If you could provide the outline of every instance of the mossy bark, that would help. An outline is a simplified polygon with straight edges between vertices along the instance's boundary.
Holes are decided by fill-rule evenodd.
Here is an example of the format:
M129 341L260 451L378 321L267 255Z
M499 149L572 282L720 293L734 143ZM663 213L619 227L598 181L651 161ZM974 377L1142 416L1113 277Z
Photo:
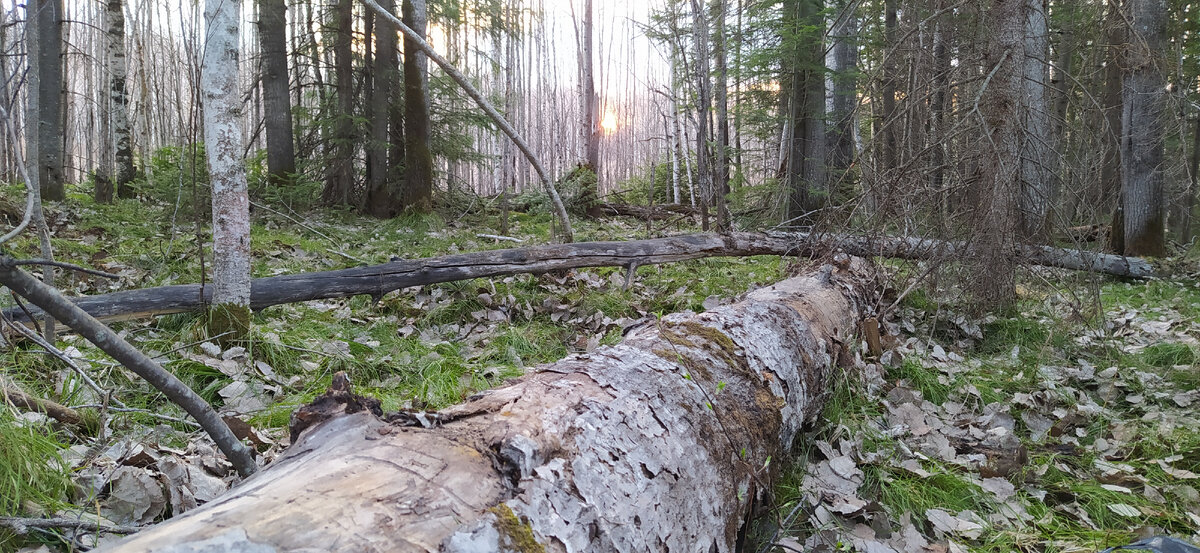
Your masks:
M218 304L210 307L207 312L206 325L210 336L214 336L221 345L226 345L243 338L249 333L251 316L251 309L247 306L231 304Z

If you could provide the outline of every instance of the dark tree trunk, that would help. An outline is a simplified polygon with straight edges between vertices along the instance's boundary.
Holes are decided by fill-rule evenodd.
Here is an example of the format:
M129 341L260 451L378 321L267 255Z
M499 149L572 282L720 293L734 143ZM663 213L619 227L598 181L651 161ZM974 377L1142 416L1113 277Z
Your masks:
M881 136L883 153L882 158L882 167L878 170L881 174L886 173L896 168L898 164L898 144L896 128L898 124L895 120L896 104L896 76L897 70L895 60L897 56L896 51L899 47L896 37L897 24L897 0L885 0L885 38L887 58L883 66L882 101L882 121Z
M840 18L835 22L831 33L832 47L831 102L832 110L828 115L832 125L827 130L828 166L832 182L838 182L842 188L849 188L851 184L846 173L854 157L857 118L855 114L857 109L858 17L848 2L843 2L844 13L839 13Z
M698 120L696 142L697 174L699 186L702 229L709 230L710 225L708 211L713 199L713 176L711 171L708 145L709 135L709 114L711 109L710 92L711 88L709 64L708 23L703 6L701 6L699 0L690 0L693 13L693 26L695 49L694 68L697 90L697 116Z
M715 39L716 85L715 90L716 112L716 141L714 171L718 230L725 230L731 226L727 204L727 196L730 191L730 139L727 53L729 42L726 31L726 21L728 0L714 0L712 12L715 24Z
M336 106L333 116L335 122L331 141L332 158L329 160L322 200L328 205L352 205L354 178L355 127L353 114L354 102L353 75L353 0L337 0L335 7L335 26L333 40L336 99Z
M27 118L27 125L36 125L36 132L27 131L28 136L37 138L36 161L39 166L38 176L42 200L61 201L65 199L63 145L65 135L63 101L63 37L62 28L63 0L28 0L27 9L36 19L33 26L34 33L30 40L36 42L36 53L29 63L30 71L29 83L37 89L30 92L38 94L37 113Z
M1167 13L1166 0L1129 0L1126 4L1133 31L1127 44L1122 93L1123 106L1121 152L1122 197L1124 224L1124 254L1162 256L1166 254L1164 219L1164 185L1162 169L1165 133L1165 79L1156 59L1164 53Z
M1107 54L1105 62L1104 85L1102 100L1104 111L1104 127L1101 132L1104 148L1099 191L1097 196L1101 214L1112 213L1112 230L1109 242L1110 250L1119 253L1124 252L1123 225L1121 218L1121 138L1123 134L1122 121L1122 98L1121 85L1124 42L1126 38L1125 24L1121 11L1122 0L1111 0L1105 20L1107 31Z
M427 57L413 41L405 36L404 79L404 122L405 166L403 204L405 208L421 212L432 211L433 169L428 89ZM420 36L425 37L428 16L426 0L403 0L403 22Z
M402 210L399 182L395 178L391 167L402 160L389 157L392 150L390 126L393 121L394 92L400 89L400 78L398 68L397 34L391 26L379 25L376 34L376 45L373 90L368 101L370 136L367 155L369 169L365 204L364 208L368 214L378 217L393 217ZM394 11L395 0L380 0L380 6L389 11Z
M259 0L259 21L258 28L262 59L262 77L267 157L268 180L272 186L289 186L296 171L289 83L286 36L286 0Z
M791 56L791 88L789 92L788 113L790 134L785 177L788 199L785 219L789 225L811 225L814 210L825 203L824 128L825 101L824 58L821 37L823 0L791 0L791 6L785 8L792 19L789 27L795 35Z

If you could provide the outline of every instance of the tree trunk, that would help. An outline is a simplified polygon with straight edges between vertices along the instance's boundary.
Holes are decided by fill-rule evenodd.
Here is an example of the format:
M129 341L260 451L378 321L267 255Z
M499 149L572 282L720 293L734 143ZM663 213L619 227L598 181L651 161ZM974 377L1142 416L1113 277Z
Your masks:
M405 184L403 202L405 208L425 212L432 211L433 164L430 143L430 122L428 88L427 57L414 41L406 36L404 41L405 143ZM426 0L403 0L403 20L408 27L424 38L426 33L427 17Z
M268 182L274 186L286 186L291 184L293 176L296 171L289 84L290 80L287 57L286 0L259 0L259 20L258 27L262 56L262 76L267 156Z
M1200 139L1200 115L1198 115L1195 122L1190 163L1189 164L1188 183L1186 187L1179 217L1177 242L1184 244L1191 243L1192 225L1192 217L1198 185L1200 185Z
M594 46L594 12L592 0L584 0L579 51L581 126L582 141L585 147L584 156L585 163L598 177L600 172L599 147L599 138L600 134L599 123L600 118L598 97L595 91ZM592 189L591 194L595 198L598 192Z
M216 501L132 537L114 547L113 552L221 550L422 551L735 551L755 505L771 492L780 464L803 425L819 416L837 369L876 291L866 262L845 257L840 267L826 265L817 273L790 279L751 293L745 301L700 314L671 315L630 329L621 344L547 365L505 386L479 394L470 402L435 413L403 412L381 421L376 402L350 394L348 381L336 377L332 390L296 415L295 444L272 465Z
M938 261L978 256L979 244L905 237L871 237L847 235L816 235L805 233L751 233L735 232L722 234L699 234L623 242L586 242L569 245L548 245L502 250L495 250L395 262L373 266L254 279L252 284L251 307L257 310L280 304L362 295L381 296L406 287L517 274L540 273L587 267L634 267L719 256L781 255L786 256L820 256L839 249L852 255ZM211 289L201 289L200 285L174 285L83 297L72 299L80 308L100 320L107 322L190 311L203 307L212 296ZM1041 246L1021 246L1014 254L1014 262L1094 272L1129 278L1163 276L1154 265L1142 259ZM13 321L28 322L28 316L17 307L2 312ZM41 310L30 309L36 318L41 316Z
M1127 35L1121 5L1124 0L1111 0L1105 19L1107 42L1102 102L1104 110L1104 127L1101 133L1104 149L1097 201L1103 215L1113 213L1109 249L1117 253L1124 252L1123 231L1123 221L1118 224L1121 208L1121 139L1123 135L1122 122L1122 97L1121 86L1124 43Z
M716 140L714 162L714 191L716 199L718 230L726 230L731 228L727 199L730 189L730 139L727 52L729 43L726 31L727 0L713 0L712 16L715 23L715 36L714 40L715 52L716 74L715 100L716 106Z
M27 117L27 124L36 124L36 132L27 129L27 135L37 140L37 157L31 157L30 162L40 165L37 173L42 200L61 201L65 199L64 164L64 138L65 134L63 100L63 35L62 28L63 0L30 0L27 4L27 13L34 14L33 36L26 44L38 43L30 48L29 81L30 96L37 95L36 112Z
M1048 82L1049 36L1045 0L1025 0L1023 54L1020 59L1022 78L1019 98L1023 124L1020 149L1021 153L1020 170L1021 196L1020 227L1023 239L1035 239L1047 237L1048 217L1057 195L1054 187L1053 174L1047 169L1052 167L1052 134Z
M706 231L710 228L708 208L712 205L713 195L713 176L709 167L710 163L708 146L709 134L710 93L711 87L709 65L708 22L703 8L697 0L690 0L693 13L693 25L695 54L694 59L694 68L697 87L697 115L698 120L696 142L697 173L699 186L702 229Z
M324 203L332 205L352 205L352 195L354 184L354 160L355 144L353 72L353 0L337 0L334 7L336 24L333 39L336 103L336 108L333 113L334 127L332 135L332 157L329 161L322 198Z
M858 19L851 2L844 2L832 29L831 36L833 43L831 47L831 97L829 119L832 124L827 130L828 169L832 172L831 181L839 183L842 189L847 190L853 187L847 172L854 157L858 100L857 96L858 50Z
M204 17L207 38L201 70L201 86L205 147L212 189L213 289L210 328L217 334L232 331L235 338L244 334L249 328L250 280L250 227L247 183L243 163L243 142L241 100L238 76L240 0L206 0Z
M975 236L981 247L972 263L976 295L984 305L1001 306L1010 303L1015 297L1016 243L1020 227L1019 210L1020 195L1022 122L1025 109L1021 95L1024 90L1023 58L1027 0L997 0L989 10L988 17L991 27L985 52L983 69L986 75L980 106L983 118L985 140L980 141L982 175L978 183L978 221Z
M896 80L897 69L895 60L898 56L897 51L899 47L896 36L897 23L897 0L885 0L885 30L886 58L884 62L882 80L882 113L881 136L883 153L882 158L882 167L877 170L878 174L884 174L897 168L899 162L898 155L897 124L895 120L896 108Z
M368 123L371 133L367 154L369 168L365 207L367 213L374 216L387 218L394 217L402 210L400 188L391 169L392 165L403 160L389 158L392 149L390 127L394 102L394 92L399 89L397 37L396 31L389 26L379 25L376 35L376 46L373 90L368 101ZM394 0L381 0L381 7L392 12L396 6Z
M113 21L106 2L105 9L101 14L101 27L105 32L101 37L103 58L100 63L100 77L96 96L97 116L99 124L97 135L97 161L93 174L94 183L93 192L93 200L99 204L112 203L115 192L113 177L114 155L113 150L111 82L112 33ZM0 44L4 37L0 33ZM0 75L5 74L1 66ZM4 93L1 86L0 88L0 94Z
M1166 255L1164 226L1164 186L1162 170L1165 129L1165 81L1157 59L1164 53L1167 9L1165 0L1128 0L1126 4L1133 31L1127 45L1122 91L1123 106L1121 152L1122 199L1124 226L1124 254L1161 256Z
M812 225L814 209L824 204L823 194L825 185L824 150L825 135L824 128L824 56L820 38L823 21L821 14L823 0L791 0L792 5L785 15L791 17L791 28L795 34L791 58L791 79L788 106L790 135L785 176L786 188L789 195L785 217L788 226Z

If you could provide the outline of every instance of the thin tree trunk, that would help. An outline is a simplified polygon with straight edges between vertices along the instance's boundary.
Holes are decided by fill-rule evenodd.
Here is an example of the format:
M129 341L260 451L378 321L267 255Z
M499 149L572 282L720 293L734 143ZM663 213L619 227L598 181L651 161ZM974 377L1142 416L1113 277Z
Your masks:
M290 99L286 30L286 0L259 0L259 17L258 30L261 43L263 100L267 149L268 182L275 186L289 186L296 169L292 122L292 107Z
M250 302L250 232L248 191L243 161L243 136L238 61L239 54L240 0L205 0L205 17L206 38L201 75L205 148L212 190L213 274L213 307L210 311L210 328L218 334L233 331L233 337L239 337L249 330Z
M881 138L883 151L882 166L878 173L887 173L897 168L899 162L898 153L896 113L896 76L897 70L895 61L897 57L896 50L900 49L896 39L897 21L897 0L885 0L885 30L886 58L883 69Z
M1105 125L1101 132L1104 148L1098 202L1103 214L1111 213L1111 230L1109 240L1109 249L1117 253L1124 252L1124 225L1122 213L1122 179L1121 138L1123 134L1121 81L1126 33L1121 4L1126 0L1111 0L1108 4L1108 11L1104 21L1107 31L1107 54L1105 62L1103 101Z
M709 133L710 93L711 86L709 68L708 22L703 8L697 0L690 0L693 13L693 24L695 55L695 77L697 85L698 119L696 142L697 171L700 193L700 202L702 229L707 231L710 227L709 211L713 198L713 176L709 168L710 164L708 146Z
M728 43L726 32L726 18L727 0L713 0L713 15L715 22L715 40L716 84L715 91L717 127L717 135L714 164L715 181L714 192L716 196L717 218L717 228L724 231L732 227L727 205L727 196L730 191L730 140L727 55Z
M1126 4L1133 31L1127 45L1122 91L1123 111L1123 129L1121 145L1122 191L1125 255L1166 256L1164 220L1164 184L1162 170L1165 129L1165 79L1156 59L1164 53L1167 11L1165 0L1128 0Z
M599 107L598 97L595 91L594 48L594 26L593 19L594 13L592 0L584 0L579 53L580 80L581 124L582 140L585 146L584 159L587 166L599 176L600 171L599 148ZM593 189L592 196L597 193Z

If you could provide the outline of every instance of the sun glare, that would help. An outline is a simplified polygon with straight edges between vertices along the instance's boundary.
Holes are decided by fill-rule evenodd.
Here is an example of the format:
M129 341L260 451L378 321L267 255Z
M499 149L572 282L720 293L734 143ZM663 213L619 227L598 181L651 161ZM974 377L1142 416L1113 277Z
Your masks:
M604 134L613 134L618 130L619 126L617 116L613 111L606 110L599 124Z

